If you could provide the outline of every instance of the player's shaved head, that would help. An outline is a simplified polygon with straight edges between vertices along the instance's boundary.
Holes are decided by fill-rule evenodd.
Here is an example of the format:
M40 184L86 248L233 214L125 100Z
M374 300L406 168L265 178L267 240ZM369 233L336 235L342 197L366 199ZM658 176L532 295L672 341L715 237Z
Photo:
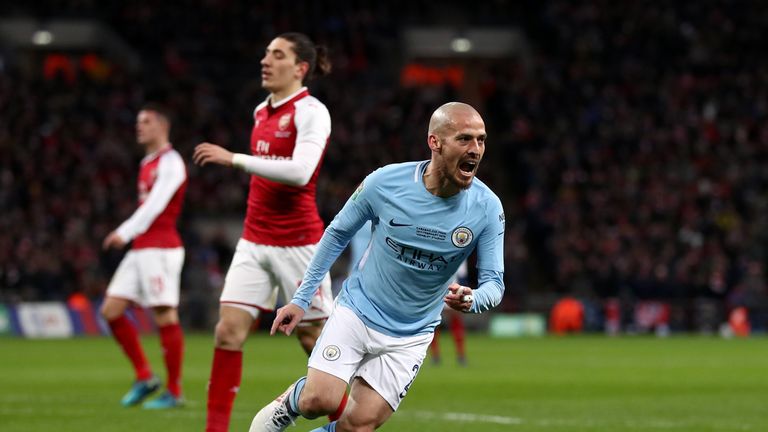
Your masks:
M430 192L438 196L445 197L454 195L461 190L469 188L476 172L483 155L487 136L484 122L480 114L470 105L458 102L449 102L436 109L430 118L427 143L431 151L431 161L428 171L424 173L426 186Z
M457 120L461 118L471 118L474 116L481 118L480 114L471 106L467 104L459 102L448 102L435 110L430 119L428 134L439 136L444 136L448 130L456 130L456 126Z

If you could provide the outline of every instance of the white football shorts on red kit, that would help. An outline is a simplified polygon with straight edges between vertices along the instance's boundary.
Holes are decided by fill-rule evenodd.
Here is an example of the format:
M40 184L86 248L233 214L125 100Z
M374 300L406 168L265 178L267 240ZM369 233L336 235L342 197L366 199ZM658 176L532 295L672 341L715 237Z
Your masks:
M282 293L283 299L288 303L298 288L311 259L317 248L317 244L291 247L260 245L241 238L237 245L235 253L225 279L225 283L220 299L220 304L240 308L249 312L254 317L258 316L259 311L274 311L277 302L278 290ZM330 275L326 274L301 322L307 322L323 320L329 316L333 306Z
M162 306L178 307L179 299L181 271L183 267L185 252L183 247L177 248L150 248L132 249L125 256L115 272L107 289L107 296L126 299L147 307Z

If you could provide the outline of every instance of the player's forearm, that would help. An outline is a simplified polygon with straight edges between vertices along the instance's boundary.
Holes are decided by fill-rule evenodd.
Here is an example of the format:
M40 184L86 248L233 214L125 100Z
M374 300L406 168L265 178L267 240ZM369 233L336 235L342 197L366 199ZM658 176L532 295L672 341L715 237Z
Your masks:
M300 286L296 292L291 302L307 310L315 293L326 274L330 269L332 265L346 247L351 238L329 226L326 230L319 243L317 250L310 263Z
M265 159L238 153L233 156L232 162L234 166L250 174L259 176L276 182L293 186L303 186L307 184L315 170L318 161L296 160L297 159L285 160L281 160Z
M367 206L360 204L364 199L359 197L359 200L350 199L326 229L318 245L317 250L312 259L301 284L291 302L307 310L312 298L324 276L338 257L347 246L354 235L370 218L370 212L366 211Z
M165 207L167 203L157 203L157 205L151 205L154 203L146 202L137 209L132 216L116 229L117 234L126 242L130 241L137 236L146 232Z
M115 231L123 241L130 242L132 239L146 231L156 217L146 217L137 211L128 219L121 224Z
M503 296L504 290L503 273L499 272L480 269L478 277L479 283L478 287L473 292L473 303L470 311L474 313L481 313L487 311L496 306L501 302Z
M160 167L156 182L143 204L135 211L133 215L117 228L116 232L126 242L130 241L137 236L147 231L152 224L163 211L186 178L183 165L176 166L165 164Z

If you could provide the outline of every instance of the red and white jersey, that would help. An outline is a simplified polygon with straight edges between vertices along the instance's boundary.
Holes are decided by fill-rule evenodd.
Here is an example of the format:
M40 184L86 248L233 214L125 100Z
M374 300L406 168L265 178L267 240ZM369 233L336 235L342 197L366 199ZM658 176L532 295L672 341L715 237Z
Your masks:
M267 99L254 110L254 125L251 136L251 151L254 156L261 159L288 160L300 158L294 151L308 148L320 155L307 184L299 186L281 183L256 175L251 175L247 212L244 225L243 238L257 244L276 246L303 246L319 242L324 229L324 224L318 213L316 202L316 182L331 129L330 116L326 107L303 87L294 94L274 105Z
M138 199L139 207L117 230L118 235L125 241L133 241L132 249L151 248L176 248L182 246L182 242L176 227L178 217L181 212L187 183L186 167L182 158L172 147L168 146L146 156L141 161L138 179Z

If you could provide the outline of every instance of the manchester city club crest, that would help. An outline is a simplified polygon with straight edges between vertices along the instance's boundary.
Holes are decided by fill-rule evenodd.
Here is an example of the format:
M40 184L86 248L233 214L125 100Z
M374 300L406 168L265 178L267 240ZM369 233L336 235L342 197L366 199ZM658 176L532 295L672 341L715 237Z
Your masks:
M459 227L454 230L451 237L452 242L456 247L461 248L465 247L471 243L473 239L473 233L469 228L465 227Z
M335 345L329 345L324 348L322 354L325 359L329 361L334 361L338 359L340 357L341 351L339 347Z

